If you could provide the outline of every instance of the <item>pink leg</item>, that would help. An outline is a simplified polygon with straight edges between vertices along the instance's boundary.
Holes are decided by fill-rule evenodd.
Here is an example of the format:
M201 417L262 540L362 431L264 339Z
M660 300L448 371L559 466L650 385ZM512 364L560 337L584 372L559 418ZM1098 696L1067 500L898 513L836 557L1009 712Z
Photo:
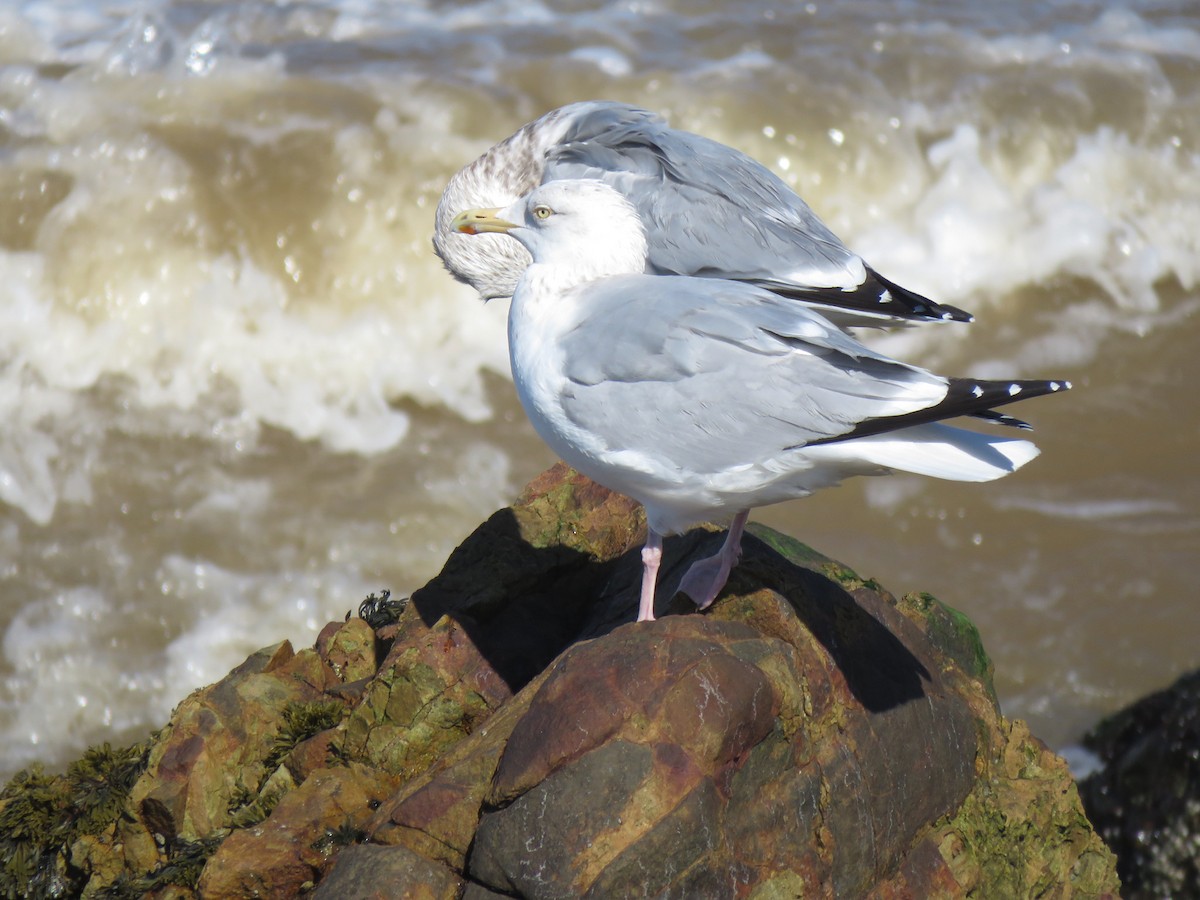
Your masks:
M710 606L726 583L732 569L736 564L741 554L741 540L748 516L749 510L738 512L731 524L721 549L716 555L699 561L692 565L682 580L679 590L689 595L701 611Z
M647 540L642 552L643 574L638 621L655 621L654 604L656 580L662 557L663 536L650 529L648 533Z

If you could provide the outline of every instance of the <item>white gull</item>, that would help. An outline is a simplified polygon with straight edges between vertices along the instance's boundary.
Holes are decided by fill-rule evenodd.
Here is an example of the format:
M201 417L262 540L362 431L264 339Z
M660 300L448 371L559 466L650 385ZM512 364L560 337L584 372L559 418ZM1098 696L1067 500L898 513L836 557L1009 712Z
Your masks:
M987 481L1011 473L1039 453L1028 440L988 435L940 424L940 420L965 414L1027 427L991 407L1070 388L1066 381L983 381L942 377L871 351L812 309L750 284L722 279L646 275L647 237L637 211L622 194L598 180L548 182L507 208L465 210L450 226L465 236L493 234L524 246L533 257L513 292L508 331L512 372L520 400L536 431L563 460L592 479L645 505L648 524L639 620L651 620L663 537L705 520L733 521L720 553L693 565L679 586L703 609L713 602L740 553L741 535L750 509L807 495L851 476L903 471L958 481Z

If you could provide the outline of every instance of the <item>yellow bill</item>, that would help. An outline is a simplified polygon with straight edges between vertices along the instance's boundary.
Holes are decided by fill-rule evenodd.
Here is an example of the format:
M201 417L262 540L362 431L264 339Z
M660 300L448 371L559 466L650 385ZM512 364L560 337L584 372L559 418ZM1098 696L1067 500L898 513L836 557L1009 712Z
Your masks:
M499 214L502 210L498 208L490 209L470 209L463 211L456 215L451 224L451 228L454 232L472 235L483 233L505 233L519 226L500 218Z

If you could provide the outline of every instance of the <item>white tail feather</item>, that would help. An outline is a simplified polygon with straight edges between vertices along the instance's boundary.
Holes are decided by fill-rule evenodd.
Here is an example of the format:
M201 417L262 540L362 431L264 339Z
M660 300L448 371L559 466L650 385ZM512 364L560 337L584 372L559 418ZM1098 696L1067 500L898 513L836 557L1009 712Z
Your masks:
M1040 451L1032 442L1020 439L997 437L939 424L927 424L881 434L807 448L807 453L857 461L900 471L957 481L980 482L994 480L1015 471L1038 455Z

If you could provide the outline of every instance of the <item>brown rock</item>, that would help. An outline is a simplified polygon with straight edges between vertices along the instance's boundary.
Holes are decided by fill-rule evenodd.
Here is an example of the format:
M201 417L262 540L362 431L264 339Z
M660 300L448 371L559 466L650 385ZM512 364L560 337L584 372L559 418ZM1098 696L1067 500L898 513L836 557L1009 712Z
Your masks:
M743 626L693 617L679 617L624 626L605 639L574 646L557 662L508 741L488 802L493 805L505 804L556 770L609 741L624 739L651 745L670 744L683 747L704 771L713 773L760 740L771 729L778 701L764 672L740 657L762 657L775 648L764 647L758 634Z
M827 884L838 894L859 894L893 869L919 830L960 805L974 779L976 738L969 707L954 696L954 688L926 671L924 702L883 705L873 713L857 701L830 653L799 655L793 645L740 623L693 615L625 626L598 640L572 648L558 661L508 741L486 802L497 810L482 815L469 863L474 879L504 893L610 896L691 890L700 882L733 894L792 872L812 890ZM881 627L869 613L842 611L841 652L853 660L859 649L876 652ZM923 641L920 631L910 627L909 639Z
M331 755L335 752L341 733L341 728L335 727L324 730L301 742L284 757L283 763L297 784L303 783L311 773L328 765Z
M346 767L317 770L300 786L285 795L263 823L233 831L212 856L203 870L197 889L205 898L294 897L318 879L329 861L341 846L336 842L352 843L385 798L395 789L397 780L375 769L356 764Z
M176 710L164 734L151 753L150 764L133 789L131 799L146 829L167 839L197 840L231 824L239 795L256 794L271 773L266 766L289 704L321 701L326 687L337 682L334 674L311 649L295 655L287 642L258 652L219 683L192 693Z
M324 897L672 896L717 898L1107 896L1117 889L1112 857L1088 825L1066 767L1019 724L1001 718L990 684L990 663L969 620L925 594L896 599L873 583L770 529L755 529L724 595L702 616L672 591L691 561L713 551L721 536L708 528L669 540L660 589L674 615L633 625L645 522L634 505L560 466L537 479L513 508L496 513L455 551L442 573L417 593L383 637L360 620L328 625L313 649L294 654L286 643L258 652L225 679L186 698L150 749L148 766L126 798L127 784L113 795L113 817L72 832L87 804L47 778L30 778L4 793L0 814L26 830L14 848L73 891L112 888L163 897L295 896L313 887ZM47 795L61 808L62 846L18 818L42 823Z
M443 617L427 628L410 606L402 616L396 639L377 676L368 685L363 697L345 725L341 747L346 755L363 760L406 779L427 769L444 751L467 735L511 696L511 690L480 651L467 630L450 617Z
M444 900L458 900L463 888L463 881L444 867L427 860L405 847L395 846L356 845L347 848L339 856L332 870L312 895L321 900Z
M467 854L474 837L484 799L490 787L502 751L514 727L524 715L535 691L524 691L503 706L476 731L453 748L426 772L410 781L379 809L368 828L369 839L376 843L405 846L456 871L464 870Z
M374 631L363 619L355 617L341 623L329 623L318 637L315 646L317 654L326 662L341 681L345 683L355 682L373 676L377 669L376 647L377 639Z

